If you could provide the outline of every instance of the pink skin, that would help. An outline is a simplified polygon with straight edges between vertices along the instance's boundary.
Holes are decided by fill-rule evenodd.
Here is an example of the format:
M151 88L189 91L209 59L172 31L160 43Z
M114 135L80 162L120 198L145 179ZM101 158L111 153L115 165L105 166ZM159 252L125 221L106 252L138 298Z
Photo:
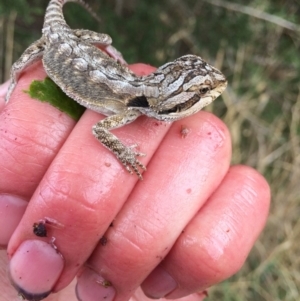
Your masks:
M21 91L27 89L32 79L43 79L45 75L42 67L39 63L23 74L8 104L2 111L0 117L0 213L2 246L8 244L7 251L11 261L10 274L16 284L24 286L33 293L41 293L41 289L60 293L48 296L45 300L76 300L74 293L74 281L69 285L79 271L77 292L83 301L90 301L86 287L100 296L108 296L106 300L125 301L131 297L136 300L149 300L139 288L140 284L146 295L154 297L166 297L170 300L185 296L184 301L203 300L207 293L200 293L210 286L227 278L240 269L265 223L269 209L270 193L268 185L261 175L251 168L243 166L229 167L231 156L231 143L229 133L225 125L213 115L204 111L170 125L145 117L113 132L127 145L137 143L139 150L148 154L140 160L148 166L142 182L134 175L129 175L112 154L92 136L91 127L102 117L97 113L87 110L76 125L73 120L50 105L33 100ZM47 255L50 250L45 250L45 257L31 261L15 255L23 250L24 242L41 241L49 243L54 236L55 244L60 254L56 253L56 267L51 263L47 269ZM32 225L46 217L56 220L61 227L47 227L48 237L37 237L33 234ZM13 264L29 268L43 266L21 284L17 279L21 271L12 272ZM134 72L145 75L155 68L139 64L131 67ZM15 297L16 292L6 285L4 293L7 299ZM0 285L7 283L7 276L0 270ZM0 264L5 268L7 262L2 251ZM105 246L98 242L103 235L108 241ZM189 130L184 138L181 133L182 125ZM44 285L48 276L55 284ZM104 281L108 281L113 285L108 288L103 286ZM1 210L1 206L11 208L7 211ZM8 232L13 234L8 243ZM25 214L24 200L28 204ZM14 216L14 223L8 223ZM32 251L36 250L32 243ZM88 267L81 268L86 263Z

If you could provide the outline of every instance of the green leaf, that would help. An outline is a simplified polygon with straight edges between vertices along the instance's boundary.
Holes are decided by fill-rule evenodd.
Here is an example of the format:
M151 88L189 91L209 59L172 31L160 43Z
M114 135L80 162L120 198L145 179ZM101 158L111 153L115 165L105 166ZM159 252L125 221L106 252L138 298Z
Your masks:
M85 110L85 108L69 97L64 93L48 76L42 81L34 80L30 85L29 90L24 92L29 94L33 98L41 101L50 103L50 104L68 115L76 121L78 121L81 116Z

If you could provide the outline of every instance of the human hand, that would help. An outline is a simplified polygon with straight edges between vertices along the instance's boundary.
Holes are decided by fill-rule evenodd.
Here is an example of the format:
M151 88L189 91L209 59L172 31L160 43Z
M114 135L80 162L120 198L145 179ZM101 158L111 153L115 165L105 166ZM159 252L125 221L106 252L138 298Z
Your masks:
M231 156L231 140L226 126L212 114L203 111L170 125L145 117L113 132L127 145L137 143L141 151L147 153L142 163L148 163L143 182L129 174L110 152L103 147L91 134L92 125L99 121L99 114L87 110L77 124L72 119L48 104L33 100L24 91L33 79L43 79L45 74L40 63L23 74L8 104L3 110L0 117L0 243L4 246L9 242L7 250L10 260L10 274L15 286L29 297L46 295L51 292L61 292L50 296L45 300L75 300L73 278L79 273L77 291L81 301L91 301L101 299L123 301L132 297L137 300L147 300L141 290L136 290L140 285L148 296L156 298L167 296L168 300L185 296L186 301L200 300L204 298L203 290L231 276L241 267L266 221L270 198L269 188L263 177L254 170L245 166L229 167ZM44 238L36 237L32 230L33 224L45 218L56 220L58 225L46 225L48 236ZM134 65L135 72L150 72L154 69L148 66ZM10 287L5 286L4 298L10 301L13 295ZM1 272L3 284L7 282L7 277ZM54 246L50 241L55 236ZM2 268L7 263L3 259Z

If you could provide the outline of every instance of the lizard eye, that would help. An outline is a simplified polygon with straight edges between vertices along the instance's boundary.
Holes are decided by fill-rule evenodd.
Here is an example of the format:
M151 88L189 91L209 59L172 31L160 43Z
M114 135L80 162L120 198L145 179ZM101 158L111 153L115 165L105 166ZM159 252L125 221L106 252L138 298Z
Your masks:
M199 90L199 91L201 95L205 95L206 93L210 91L210 88L206 86L205 87L201 87Z

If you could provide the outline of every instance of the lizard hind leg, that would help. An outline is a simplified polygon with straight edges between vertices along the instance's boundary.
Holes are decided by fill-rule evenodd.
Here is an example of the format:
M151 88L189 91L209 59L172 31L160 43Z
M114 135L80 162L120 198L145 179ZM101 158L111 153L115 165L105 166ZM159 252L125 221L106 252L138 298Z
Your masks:
M21 73L24 70L38 60L42 58L44 51L44 39L42 38L35 42L30 45L23 53L19 59L14 63L11 69L10 80L10 84L6 95L5 102L8 102L11 95L13 91L16 86Z
M74 29L73 32L79 39L88 43L101 46L104 47L112 44L112 39L109 35L101 33L98 33L90 30L80 29Z
M112 43L112 39L109 35L92 31L90 30L77 29L73 30L73 32L79 39L93 45L98 46L103 50L111 57L118 61L122 64L127 65L127 64L122 55L116 48L111 45Z

